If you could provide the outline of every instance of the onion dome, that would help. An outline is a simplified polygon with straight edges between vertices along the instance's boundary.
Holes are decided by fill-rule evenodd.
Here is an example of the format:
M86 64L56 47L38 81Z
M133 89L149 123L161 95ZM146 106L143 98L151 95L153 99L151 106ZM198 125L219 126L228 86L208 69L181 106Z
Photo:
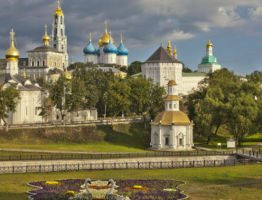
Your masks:
M207 45L206 43L206 47L212 47L213 45L210 40L209 38Z
M178 85L177 84L175 80L171 80L168 82L168 86Z
M61 1L57 0L57 6L55 12L54 11L54 16L64 16L63 12L60 6L60 2Z
M171 42L169 40L167 47L167 51L171 56L173 52L172 53L172 49Z
M18 61L18 59L20 55L19 51L16 48L14 44L14 39L15 31L14 33L13 29L11 29L10 36L10 45L9 49L5 52L5 56L8 61Z
M128 49L126 48L125 47L123 43L122 35L121 33L121 37L120 44L117 51L117 55L122 56L127 56L128 54Z
M117 52L117 48L112 42L112 40L109 40L109 43L105 46L103 50L104 50L105 54L106 53L116 54Z
M83 50L84 54L88 55L91 54L91 55L96 54L96 50L92 43L91 36L91 32L90 34L89 43L88 44Z
M42 40L45 46L49 46L50 37L49 36L47 33L47 25L45 25L45 33L42 38Z
M111 40L114 45L114 39L110 36L112 35L108 34L107 27L107 21L105 21L105 29L104 33L100 38L98 42L98 44L101 48L102 47L106 46L109 42Z

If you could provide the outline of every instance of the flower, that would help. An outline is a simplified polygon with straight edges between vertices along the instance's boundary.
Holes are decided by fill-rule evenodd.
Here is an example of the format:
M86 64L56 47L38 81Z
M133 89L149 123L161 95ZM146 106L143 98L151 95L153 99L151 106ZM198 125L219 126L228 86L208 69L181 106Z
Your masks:
M163 190L163 191L170 192L176 192L177 190L173 188L166 188L164 189Z
M74 191L67 191L66 194L66 196L72 196L76 194L76 192Z
M134 184L133 189L142 189L143 187L139 185L135 185Z
M60 183L57 181L46 181L45 184L48 185L58 185Z

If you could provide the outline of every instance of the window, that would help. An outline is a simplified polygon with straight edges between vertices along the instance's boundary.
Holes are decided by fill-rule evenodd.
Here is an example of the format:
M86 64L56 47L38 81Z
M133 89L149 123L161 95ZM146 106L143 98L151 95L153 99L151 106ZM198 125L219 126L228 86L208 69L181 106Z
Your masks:
M169 109L172 109L172 103L169 104Z
M40 66L40 62L38 60L37 64L38 68Z
M183 146L183 138L180 138L179 141L179 145L182 146Z
M60 19L60 23L63 24L63 17L61 15Z
M43 66L45 66L45 61L43 61Z
M165 140L165 145L169 145L169 137L166 137Z
M64 46L62 44L62 50L64 50Z
M34 61L32 61L32 66L34 66Z
M58 45L54 44L54 48L58 47L56 46Z
M58 20L58 16L56 14L55 19L55 24L57 24Z
M38 109L39 108L35 107L35 115L38 115Z
M61 29L61 36L63 36L63 29Z

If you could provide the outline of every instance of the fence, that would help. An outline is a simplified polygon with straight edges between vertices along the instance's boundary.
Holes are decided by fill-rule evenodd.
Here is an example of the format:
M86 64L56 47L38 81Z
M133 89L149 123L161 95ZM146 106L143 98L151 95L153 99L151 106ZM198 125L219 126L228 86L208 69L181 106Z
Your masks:
M126 158L131 158L152 157L160 157L191 156L206 156L227 155L233 155L236 153L233 151L193 151L191 152L156 152L134 153L111 153L95 154L97 153L91 154L40 154L42 153L36 154L31 154L9 155L0 155L0 161L11 161L30 160L72 160L101 159L105 159Z
M121 169L157 169L180 168L186 168L207 167L230 166L241 164L235 159L230 159L228 160L214 160L192 161L176 161L154 162L125 162L103 163L97 163L79 164L81 163L75 164L61 164L41 165L43 164L36 165L14 166L0 166L0 174L9 173L30 173L53 172L68 171L91 170L98 170Z
M239 149L241 150L237 150L236 153L239 156L245 157L251 159L259 161L262 161L262 153L260 149L256 150L258 151L251 149L253 150L249 149Z

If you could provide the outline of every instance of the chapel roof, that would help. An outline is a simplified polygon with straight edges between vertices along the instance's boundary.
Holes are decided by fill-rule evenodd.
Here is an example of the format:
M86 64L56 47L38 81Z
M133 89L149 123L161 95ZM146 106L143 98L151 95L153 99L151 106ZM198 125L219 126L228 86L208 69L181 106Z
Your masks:
M49 52L62 53L60 52L56 49L52 47L48 46L41 46L37 47L34 49L27 52Z
M161 46L149 57L149 59L144 63L180 63L184 65L183 63L174 58Z
M159 125L161 122L161 125L173 125L171 124L178 125L190 125L191 123L188 117L184 112L180 111L163 111L157 115L155 119L151 124L154 125Z

